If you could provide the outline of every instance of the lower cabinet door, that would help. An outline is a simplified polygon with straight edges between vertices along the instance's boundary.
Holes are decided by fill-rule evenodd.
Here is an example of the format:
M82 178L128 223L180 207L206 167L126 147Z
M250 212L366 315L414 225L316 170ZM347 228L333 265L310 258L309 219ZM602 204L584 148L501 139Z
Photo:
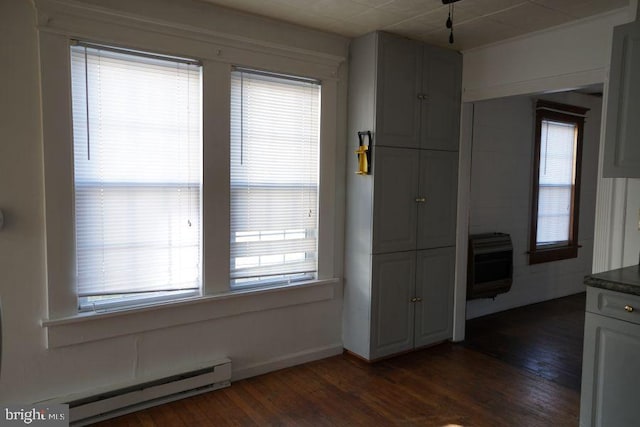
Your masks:
M415 347L428 345L451 338L452 334L452 320L455 262L455 246L435 249L418 251L417 257L416 296L418 300L415 304Z
M372 290L371 323L372 327L371 336L371 360L397 353L413 349L414 301L413 303L416 259L416 251L409 251L382 255L373 255L372 260Z
M640 381L640 325L587 312L585 318L585 335L581 392L580 419L580 427L630 427L640 425L640 399L637 394Z

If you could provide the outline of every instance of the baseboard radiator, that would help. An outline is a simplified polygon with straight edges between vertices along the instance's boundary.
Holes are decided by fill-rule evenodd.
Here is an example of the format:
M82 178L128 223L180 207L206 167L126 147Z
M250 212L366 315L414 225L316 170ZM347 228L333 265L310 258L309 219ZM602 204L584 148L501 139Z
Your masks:
M231 361L227 359L222 359L188 371L174 374L165 377L140 381L130 384L124 384L87 396L68 396L62 399L56 399L56 403L67 403L69 407L70 426L83 426L144 409L184 398L230 386L231 373Z

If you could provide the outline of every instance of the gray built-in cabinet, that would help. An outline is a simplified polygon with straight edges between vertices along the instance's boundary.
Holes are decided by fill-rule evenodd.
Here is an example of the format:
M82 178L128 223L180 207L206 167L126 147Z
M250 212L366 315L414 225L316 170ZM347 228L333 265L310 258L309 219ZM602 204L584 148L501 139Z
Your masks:
M640 399L636 393L640 379L640 296L587 286L587 303L585 319L585 329L581 392L580 427L631 427L640 425ZM626 268L636 270L636 276L640 277L637 266Z
M605 147L603 171L605 177L617 177L640 178L640 122L638 118L640 114L640 20L614 28L606 117Z
M455 254L461 66L461 56L458 52L430 46L398 36L377 32L360 37L351 43L349 68L349 136L345 270L345 296L343 342L346 349L369 361L452 338L452 331ZM371 174L356 175L358 131L373 131Z

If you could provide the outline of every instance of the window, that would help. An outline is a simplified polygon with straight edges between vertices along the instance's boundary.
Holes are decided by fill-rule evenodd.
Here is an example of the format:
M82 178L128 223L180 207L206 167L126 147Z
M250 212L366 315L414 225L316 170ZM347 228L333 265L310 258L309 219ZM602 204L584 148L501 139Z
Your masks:
M201 111L201 67L193 61L76 42L71 48L76 260L76 282L80 311L198 295L201 288L201 166L202 162Z
M533 264L577 257L581 158L584 117L588 109L543 101L538 101L536 108L536 132L533 175L532 208L529 262Z
M237 69L232 72L231 99L231 146L230 185L231 189L230 262L231 288L235 289L314 279L317 271L318 185L320 102L320 86L317 81Z

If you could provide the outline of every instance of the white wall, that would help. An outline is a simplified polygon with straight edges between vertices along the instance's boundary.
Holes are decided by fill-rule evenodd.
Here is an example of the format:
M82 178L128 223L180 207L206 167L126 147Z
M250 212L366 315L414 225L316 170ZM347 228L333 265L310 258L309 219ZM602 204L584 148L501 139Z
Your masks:
M588 108L583 141L582 174L580 199L579 238L580 249L578 258L534 265L528 265L528 249L531 201L532 161L534 138L534 97L521 96L498 99L474 103L473 138L471 176L470 233L503 232L510 234L514 247L514 278L511 290L492 299L481 299L469 301L467 305L467 319L515 307L555 298L583 291L583 277L591 272L593 245L601 106L601 98L575 93L560 93L552 95L544 95L537 98Z
M608 71L613 27L633 20L638 6L637 0L631 0L629 7L546 30L463 52L463 102L479 101L518 95L568 90L596 83L605 83L605 96L606 100ZM595 242L596 245L606 244L604 249L596 252L616 255L614 261L606 260L609 268L621 267L625 253L624 241L627 236L626 229L613 233L608 229L597 234L604 237ZM619 211L623 211L625 207L640 200L640 193L631 194L623 193L620 198L615 199L615 206L609 208L610 200L597 202L598 212L616 210L599 223L607 222L600 229L615 226L623 216ZM470 179L471 167L461 167L470 163L469 156L471 139L462 134L460 150L462 158L460 173L460 183L467 183ZM466 272L459 266L456 278L456 301L462 303L466 294ZM454 340L464 340L464 315L461 310L456 310ZM464 204L459 204L458 230L465 230L469 213ZM459 243L457 249L457 260L466 259L467 243ZM469 197L468 184L459 185L459 201ZM464 242L464 236L459 236L458 242ZM613 241L604 241L611 237Z
M625 223L625 228L623 233L624 237L623 264L625 266L638 265L640 257L640 179L627 179L626 196Z
M634 20L635 9L630 7L595 16L547 30L534 33L491 45L463 51L463 101L470 101L525 94L566 90L603 82L607 72L609 64L613 27Z
M89 391L97 387L186 367L225 356L233 359L234 379L341 352L341 287L336 286L333 298L311 303L254 312L127 335L89 343L48 349L46 345L46 329L39 324L47 315L47 302L42 131L40 108L40 82L35 8L31 2L23 0L1 0L0 5L0 125L0 208L6 212L6 227L0 233L0 297L3 309L3 356L0 380L0 402L28 403L76 392ZM247 35L262 42L335 56L346 56L347 40L341 37L192 2L136 0L132 1L93 1L102 6L115 7L132 14L151 14L153 19L173 21L179 24L198 26L212 33L230 33L241 40ZM345 109L346 99L345 68L339 74L338 141L335 162L336 189L334 275L341 277L343 206Z

